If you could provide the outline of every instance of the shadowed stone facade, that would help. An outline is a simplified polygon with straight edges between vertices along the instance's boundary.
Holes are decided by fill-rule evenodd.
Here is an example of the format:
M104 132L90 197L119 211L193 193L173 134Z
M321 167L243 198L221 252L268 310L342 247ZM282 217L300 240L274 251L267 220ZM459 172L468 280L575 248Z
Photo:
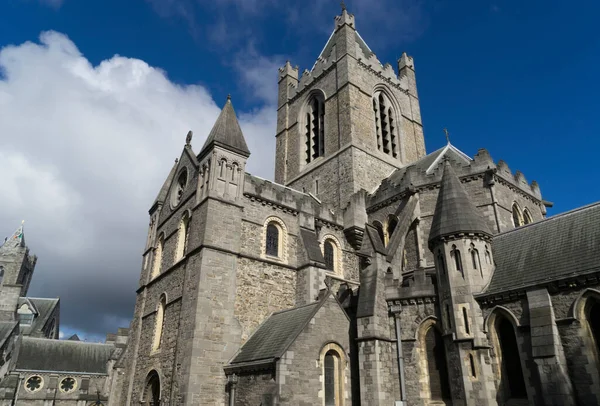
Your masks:
M229 98L199 154L191 150L192 133L149 211L150 223L128 346L114 366L110 392L110 405L443 405L591 405L600 403L600 286L600 205L596 204L546 219L546 208L552 204L543 199L538 185L502 161L494 161L484 148L471 158L450 144L426 155L413 58L403 54L396 70L380 63L356 30L354 17L344 9L335 19L334 31L312 69L301 73L288 62L279 71L278 119L276 132L275 183L244 172L250 154Z

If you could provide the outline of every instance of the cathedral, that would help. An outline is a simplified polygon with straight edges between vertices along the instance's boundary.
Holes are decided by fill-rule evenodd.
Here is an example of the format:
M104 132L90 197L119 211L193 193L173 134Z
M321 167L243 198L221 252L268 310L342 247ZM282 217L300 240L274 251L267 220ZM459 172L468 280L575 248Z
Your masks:
M108 391L109 405L293 405L298 406L405 405L600 405L600 203L546 218L546 209L553 204L542 197L538 184L481 149L471 157L450 143L435 152L426 152L413 57L403 54L395 67L381 63L357 31L354 17L345 8L335 19L334 30L312 68L301 73L288 62L279 69L274 182L254 176L244 170L251 156L229 97L199 153L192 150L192 132L149 210L149 224L134 312L126 347L112 366Z

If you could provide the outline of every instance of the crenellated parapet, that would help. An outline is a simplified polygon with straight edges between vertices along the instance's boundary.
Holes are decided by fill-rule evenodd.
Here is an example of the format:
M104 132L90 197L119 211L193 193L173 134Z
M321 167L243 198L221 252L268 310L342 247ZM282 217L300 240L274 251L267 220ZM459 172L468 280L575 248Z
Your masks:
M532 201L542 201L541 192L537 181L528 182L523 173L519 171L513 173L505 162L500 159L496 164L486 149L480 149L472 159L450 144L444 148L434 152L408 166L396 170L388 178L384 179L378 189L367 198L367 209L370 213L396 200L402 199L409 190L418 192L438 188L443 172L443 157L449 159L462 182L468 182L480 180L486 178L488 185L492 185L496 182L500 182L508 187L513 191Z
M275 210L280 210L291 214L295 216L308 216L315 223L335 228L341 228L343 224L343 214L339 211L334 211L332 207L321 202L312 195L308 193L304 193L293 189L250 174L246 173L244 192L244 196L248 199L254 201L258 201L265 205L271 206Z

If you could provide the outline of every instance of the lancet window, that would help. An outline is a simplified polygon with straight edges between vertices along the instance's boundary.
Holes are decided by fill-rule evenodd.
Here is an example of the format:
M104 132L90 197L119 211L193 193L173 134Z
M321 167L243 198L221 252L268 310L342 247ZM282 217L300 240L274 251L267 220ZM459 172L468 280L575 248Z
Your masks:
M324 155L325 144L324 143L324 128L325 106L324 99L322 94L317 93L312 95L308 102L306 109L305 128L305 142L306 146L305 153L306 154L305 159L306 163L310 163L315 159Z
M399 148L398 131L396 121L396 116L390 100L384 92L380 91L374 93L373 102L373 107L375 119L375 126L377 142L377 149L395 158L399 158Z

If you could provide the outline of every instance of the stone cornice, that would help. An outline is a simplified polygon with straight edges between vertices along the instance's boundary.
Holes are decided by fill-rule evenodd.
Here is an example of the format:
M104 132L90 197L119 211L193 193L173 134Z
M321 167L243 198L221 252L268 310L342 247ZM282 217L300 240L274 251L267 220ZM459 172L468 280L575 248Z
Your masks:
M475 295L475 299L483 305L492 305L516 300L525 297L527 291L533 288L538 288L545 287L550 294L554 294L574 290L578 290L590 286L597 286L600 282L600 268L585 274L575 275L552 281L542 282L537 283L497 292L483 293Z
M248 193L244 193L244 197L252 202L256 202L260 203L265 206L269 206L275 209L297 216L299 214L299 210L296 209L289 206L283 205L279 203L272 200L266 199L261 196L254 194Z
M370 73L374 75L379 79L389 85L403 92L407 95L409 95L409 90L401 87L399 83L396 83L391 79L385 76L381 73L365 63L360 59L357 60L359 66L366 70Z

